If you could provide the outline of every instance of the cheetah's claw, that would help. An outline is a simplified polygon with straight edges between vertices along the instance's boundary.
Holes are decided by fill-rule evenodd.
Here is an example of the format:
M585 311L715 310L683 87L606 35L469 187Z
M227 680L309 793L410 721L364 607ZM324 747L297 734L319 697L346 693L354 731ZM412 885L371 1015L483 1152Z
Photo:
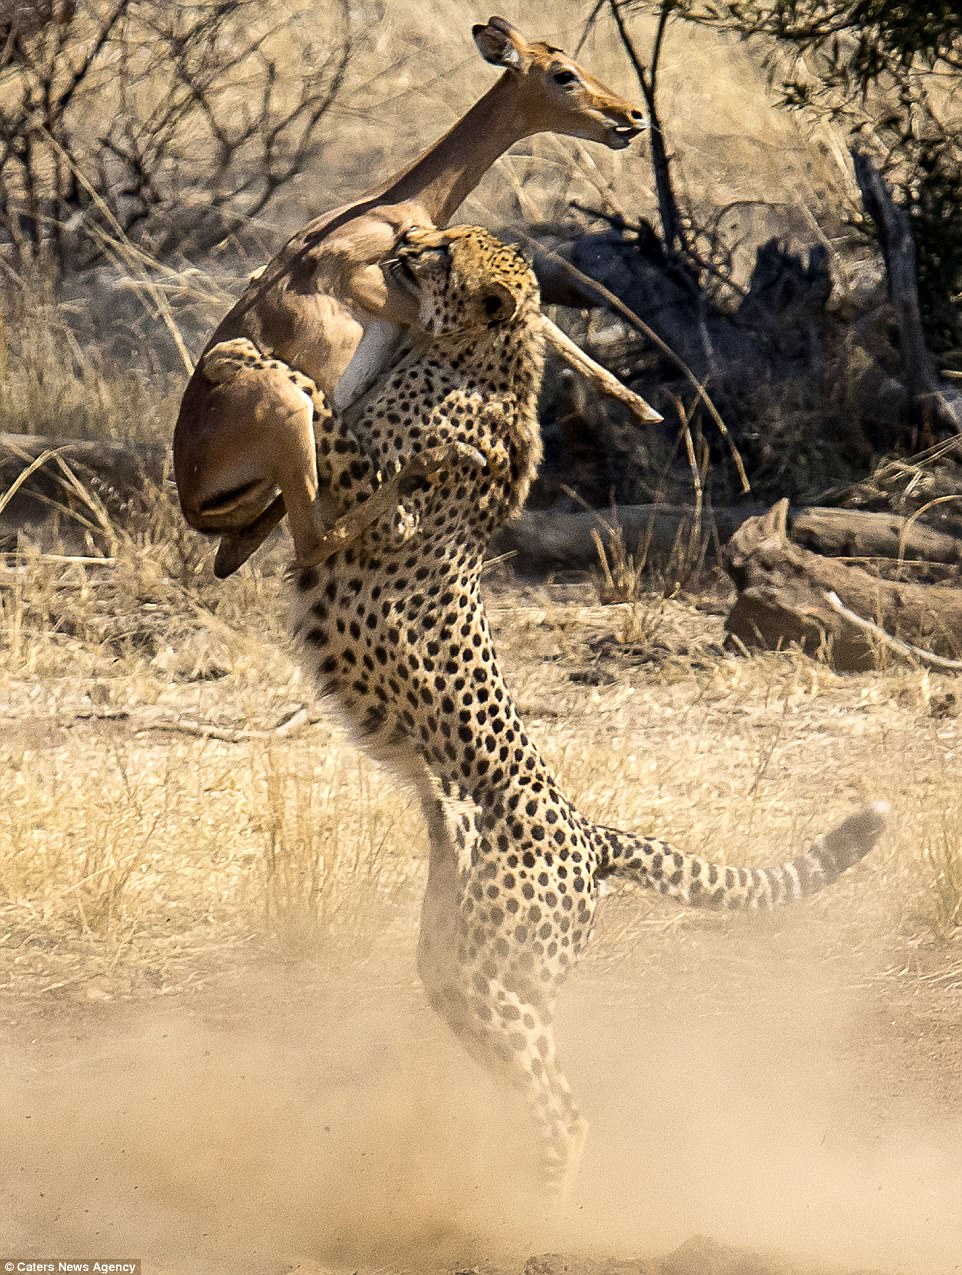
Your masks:
M400 494L407 494L424 482L433 487L438 485L443 481L446 471L453 465L459 462L468 464L480 471L485 468L487 461L482 452L469 444L457 440L434 446L426 449L406 462L396 475Z

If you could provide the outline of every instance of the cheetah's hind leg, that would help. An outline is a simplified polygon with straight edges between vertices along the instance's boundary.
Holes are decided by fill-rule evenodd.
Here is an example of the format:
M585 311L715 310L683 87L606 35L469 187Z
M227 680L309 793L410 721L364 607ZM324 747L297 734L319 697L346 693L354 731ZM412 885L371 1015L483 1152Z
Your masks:
M309 566L321 563L354 543L382 518L389 515L398 516L401 531L391 530L397 542L404 543L415 535L418 527L417 519L404 505L404 498L423 484L435 486L441 482L448 467L457 462L467 463L480 470L485 467L486 458L475 448L458 440L428 448L407 461L394 475L382 482L375 492L339 518L323 537Z

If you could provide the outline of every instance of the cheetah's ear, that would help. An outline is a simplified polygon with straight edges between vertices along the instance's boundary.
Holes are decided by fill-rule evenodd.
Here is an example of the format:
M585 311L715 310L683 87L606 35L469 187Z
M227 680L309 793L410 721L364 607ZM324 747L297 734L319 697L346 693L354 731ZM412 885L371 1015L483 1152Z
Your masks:
M509 289L500 283L489 283L482 299L482 307L489 324L493 325L506 322L513 317L517 308L517 299Z
M536 260L536 247L541 246L532 241L527 241L520 243L513 243L512 246L529 268L534 268Z

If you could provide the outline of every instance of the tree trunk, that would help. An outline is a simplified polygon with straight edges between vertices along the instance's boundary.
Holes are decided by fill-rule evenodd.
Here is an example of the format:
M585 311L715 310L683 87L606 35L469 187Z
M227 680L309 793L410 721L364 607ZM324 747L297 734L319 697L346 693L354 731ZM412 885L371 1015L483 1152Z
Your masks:
M919 303L915 244L907 213L895 203L882 175L867 156L854 148L851 152L855 175L865 209L875 224L886 269L890 294L897 316L902 360L909 397L921 421L934 421L943 429L962 431L962 396L957 389L937 377L925 338Z

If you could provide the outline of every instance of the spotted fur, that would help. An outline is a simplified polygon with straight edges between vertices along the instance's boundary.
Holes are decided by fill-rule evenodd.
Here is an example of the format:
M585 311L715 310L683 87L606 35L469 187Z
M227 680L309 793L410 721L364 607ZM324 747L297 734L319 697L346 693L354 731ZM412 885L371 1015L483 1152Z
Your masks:
M591 931L601 881L621 874L686 903L719 908L767 908L819 890L869 851L883 827L882 807L865 809L782 867L735 869L682 853L662 841L593 824L566 799L527 732L501 675L479 589L483 555L494 530L520 510L542 454L535 408L543 360L536 281L522 256L480 229L461 228L410 234L397 266L417 279L430 346L397 366L372 392L352 427L367 455L344 469L338 485L347 508L375 492L377 470L389 471L426 448L460 439L485 456L486 467L453 463L443 483L411 494L419 535L407 545L393 545L375 528L329 561L296 575L295 631L319 689L335 701L368 750L416 784L428 819L431 851L418 954L419 969L431 1003L473 1055L511 1081L526 1098L539 1134L544 1177L558 1187L571 1177L587 1129L557 1061L552 1023L556 995Z

